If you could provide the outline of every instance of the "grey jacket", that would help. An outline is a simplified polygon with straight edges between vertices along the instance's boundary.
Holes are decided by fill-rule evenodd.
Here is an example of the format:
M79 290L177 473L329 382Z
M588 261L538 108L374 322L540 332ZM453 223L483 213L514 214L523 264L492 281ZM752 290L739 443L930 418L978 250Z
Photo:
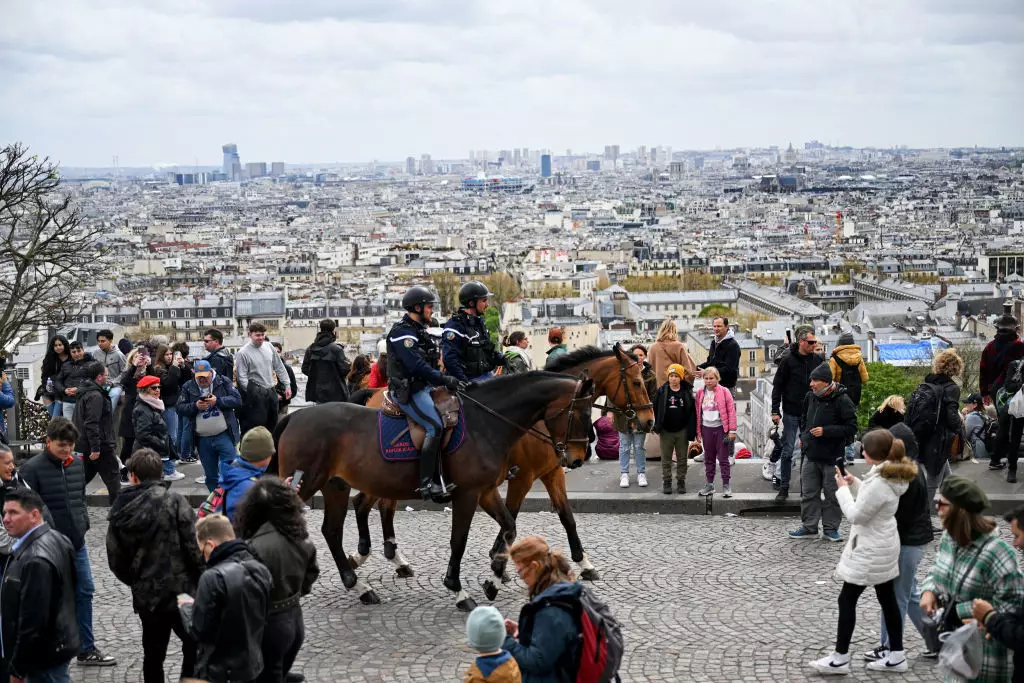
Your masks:
M126 358L117 347L112 347L108 353L98 349L92 352L92 358L101 363L108 369L110 384L115 386L120 384L120 378L127 366Z

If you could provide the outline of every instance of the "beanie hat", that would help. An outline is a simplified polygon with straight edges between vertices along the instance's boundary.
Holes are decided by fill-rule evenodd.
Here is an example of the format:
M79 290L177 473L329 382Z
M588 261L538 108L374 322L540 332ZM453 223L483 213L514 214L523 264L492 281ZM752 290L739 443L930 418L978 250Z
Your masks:
M265 460L272 457L275 453L275 448L272 435L265 427L257 426L246 433L242 438L239 450L242 459L249 463Z
M825 362L820 364L811 372L810 377L811 380L816 380L828 382L832 382L833 378L831 368L828 362Z
M675 374L681 378L685 378L685 369L682 365L673 363L669 366L667 370L667 375Z
M129 354L133 348L132 342L127 338L123 338L118 341L117 346L121 353L125 355Z
M941 494L953 504L967 512L977 514L989 507L989 501L983 490L972 480L962 476L953 475L946 478L943 482L940 490Z
M479 652L493 652L502 648L506 634L504 620L500 612L494 606L479 606L472 611L466 622L466 632L468 645Z
M838 345L854 345L854 338L852 333L843 333L838 340Z

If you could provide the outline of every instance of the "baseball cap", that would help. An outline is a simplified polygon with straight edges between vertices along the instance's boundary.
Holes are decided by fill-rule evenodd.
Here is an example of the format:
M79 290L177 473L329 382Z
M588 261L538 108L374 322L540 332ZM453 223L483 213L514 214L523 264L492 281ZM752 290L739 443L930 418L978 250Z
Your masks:
M980 393L975 392L970 394L965 398L962 401L963 404L974 403L980 404L984 401Z
M212 373L212 367L208 360L198 360L194 366L194 374L197 376L210 376Z

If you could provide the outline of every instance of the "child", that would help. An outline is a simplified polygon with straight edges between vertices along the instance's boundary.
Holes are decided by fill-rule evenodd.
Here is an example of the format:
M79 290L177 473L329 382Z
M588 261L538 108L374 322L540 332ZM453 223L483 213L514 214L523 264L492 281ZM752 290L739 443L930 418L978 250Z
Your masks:
M668 382L660 387L654 396L655 432L659 434L663 481L663 494L672 494L672 454L676 453L676 487L679 494L685 493L685 484L689 441L688 437L695 432L695 425L692 392L692 386L684 380L686 371L683 365L673 364L667 368Z
M506 635L505 621L499 611L494 606L480 606L473 610L466 622L467 643L480 654L466 672L464 683L521 683L521 674L518 665L509 652L502 648Z
M720 376L717 368L711 367L704 370L704 387L698 391L695 400L696 406L697 438L704 450L704 457L706 484L697 494L704 496L714 493L714 482L716 470L716 461L720 463L724 497L729 499L732 495L730 483L731 475L730 455L731 451L730 445L726 441L734 441L736 437L737 421L734 401L729 390L719 384Z

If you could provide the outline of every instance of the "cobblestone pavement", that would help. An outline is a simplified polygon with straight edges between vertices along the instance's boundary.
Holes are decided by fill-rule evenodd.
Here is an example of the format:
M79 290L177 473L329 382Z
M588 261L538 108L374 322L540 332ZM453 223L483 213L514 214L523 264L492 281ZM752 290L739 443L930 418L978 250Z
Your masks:
M785 532L796 520L725 517L590 514L577 516L581 536L603 579L593 584L624 624L627 650L621 673L624 681L794 681L818 678L806 663L831 651L836 629L839 584L831 577L843 544L787 539ZM323 575L303 604L308 635L296 666L311 681L460 681L473 656L464 643L464 618L440 583L448 555L449 514L442 512L399 512L396 525L402 550L417 572L413 579L398 579L383 554L376 511L372 520L374 554L358 572L379 594L384 604L366 607L344 588L320 534L321 512L308 513ZM105 510L93 509L88 542L95 575L95 629L98 646L120 658L116 668L84 670L72 664L72 679L78 682L141 681L141 637L128 589L117 582L107 568L104 548ZM478 583L489 576L486 552L498 528L490 519L478 514L463 567L463 582L477 602L486 602ZM880 611L869 590L862 599L852 650L855 655L875 645ZM520 515L519 534L539 533L564 548L564 533L554 514L537 513ZM911 626L907 641L912 667L899 681L936 681L933 663L918 657L923 645ZM495 603L504 614L515 619L526 594L518 580L504 588ZM852 680L896 680L883 674L869 675L858 655ZM167 674L175 681L180 652L173 636ZM356 530L349 514L345 549L354 553Z

